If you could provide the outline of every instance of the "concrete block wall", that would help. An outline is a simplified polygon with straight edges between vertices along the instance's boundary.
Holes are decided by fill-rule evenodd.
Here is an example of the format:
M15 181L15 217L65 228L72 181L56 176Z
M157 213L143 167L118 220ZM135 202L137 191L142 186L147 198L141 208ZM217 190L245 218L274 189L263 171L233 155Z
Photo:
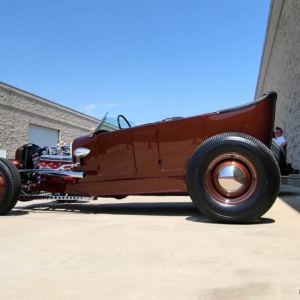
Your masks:
M29 124L33 124L53 129L58 130L60 135L59 139L71 142L75 137L89 133L90 129L96 125L99 120L66 107L42 98L4 83L0 82L0 121L1 119L0 149L6 150L6 154L7 158L14 158L15 150L22 145L29 142Z
M271 5L263 52L255 97L257 98L267 91L275 90L278 94L276 117L275 124L283 129L288 142L287 151L287 161L292 163L292 166L296 169L300 169L300 74L300 13L300 0L272 0ZM287 182L292 185L300 186L300 180L293 179Z

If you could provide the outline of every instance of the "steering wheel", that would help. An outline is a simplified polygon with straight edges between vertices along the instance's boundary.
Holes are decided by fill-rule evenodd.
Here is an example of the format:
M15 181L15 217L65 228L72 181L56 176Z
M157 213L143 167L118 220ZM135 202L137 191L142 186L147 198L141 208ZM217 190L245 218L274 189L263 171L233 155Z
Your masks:
M117 120L119 129L122 129L120 121L120 118L122 118L127 124L130 129L131 126L128 120L122 115L118 115Z

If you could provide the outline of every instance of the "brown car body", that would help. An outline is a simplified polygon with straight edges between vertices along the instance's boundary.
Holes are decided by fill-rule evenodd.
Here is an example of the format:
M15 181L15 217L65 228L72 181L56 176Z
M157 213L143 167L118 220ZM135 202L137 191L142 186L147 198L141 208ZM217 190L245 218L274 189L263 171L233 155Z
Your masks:
M82 194L91 196L147 194L162 193L187 193L185 178L187 164L193 152L203 141L217 134L228 132L240 132L255 137L270 148L272 137L276 98L273 92L262 98L262 99L240 107L208 114L174 120L160 122L133 127L111 132L102 132L91 137L87 135L74 139L72 146L73 150L80 147L90 149L90 153L81 160L81 165L76 169L86 173L86 178L77 180L76 184L66 184L61 192L71 194ZM57 191L56 182L54 187L46 182L43 189L51 191Z
M19 171L21 179L21 192L19 200L23 201L41 198L47 193L66 195L76 195L93 197L110 196L122 198L128 195L161 195L194 194L190 192L194 175L190 175L190 184L187 184L187 172L192 173L193 166L187 167L195 154L208 139L211 144L215 144L214 137L218 140L231 139L247 144L249 135L261 147L271 148L277 94L275 92L269 92L259 99L242 106L212 113L147 124L108 132L100 129L91 135L80 136L71 142L71 159L58 159L53 165L60 168L41 168L32 164L31 157L34 151L25 153L24 146L17 149L15 159L11 160ZM247 163L245 167L234 167L246 174L243 170L248 168L253 174L253 187L258 185L258 171L252 172L254 163ZM88 153L79 157L75 157L75 149L85 149ZM251 218L232 218L233 222L241 220L246 222L258 216ZM247 175L239 185L242 189L246 185ZM238 187L231 196L229 191L223 198L230 197L240 189ZM228 220L225 218L211 217L216 220ZM227 158L226 171L230 170ZM193 160L201 163L201 157ZM242 163L237 161L236 166L243 164L244 157ZM1 195L1 175L0 177L0 197ZM66 165L66 169L62 170L62 165ZM252 182L247 188L252 188ZM207 186L214 186L213 182ZM83 175L77 177L76 173ZM278 193L278 182L276 188Z

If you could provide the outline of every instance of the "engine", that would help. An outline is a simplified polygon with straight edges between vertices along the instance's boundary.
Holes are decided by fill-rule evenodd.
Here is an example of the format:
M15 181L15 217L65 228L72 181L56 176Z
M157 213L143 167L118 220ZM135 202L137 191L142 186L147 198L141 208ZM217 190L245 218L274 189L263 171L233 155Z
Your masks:
M69 201L72 200L78 200L80 197L73 195L68 195L63 192L65 185L69 183L73 184L77 178L86 178L86 173L74 171L74 165L72 162L72 157L70 154L70 145L66 144L58 144L49 148L47 146L42 148L37 145L30 143L28 143L17 149L15 159L11 160L19 170L22 183L20 201L29 201L35 199L57 199ZM49 194L49 190L55 190L55 193L51 192Z
M21 175L22 183L27 184L39 184L41 181L42 174L54 175L61 176L68 176L62 171L72 172L72 158L70 154L70 145L66 144L58 144L49 148L46 146L42 148L35 144L29 143L17 149L15 157L15 161Z
M72 158L70 154L70 145L68 144L61 145L59 144L50 147L50 149L46 146L42 148L34 144L28 143L17 149L15 157L17 161L19 161L20 165L20 169L56 169L61 168L66 169L70 169L72 162Z

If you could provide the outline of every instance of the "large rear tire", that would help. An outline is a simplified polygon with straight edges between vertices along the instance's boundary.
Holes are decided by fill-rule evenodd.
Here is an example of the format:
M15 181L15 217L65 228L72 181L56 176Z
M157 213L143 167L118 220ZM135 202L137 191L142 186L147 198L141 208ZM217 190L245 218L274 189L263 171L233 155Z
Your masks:
M220 222L237 223L249 223L258 219L269 210L275 201L279 192L280 184L280 170L276 159L270 150L262 143L258 140L250 136L239 133L224 133L212 137L208 139L197 148L192 155L188 164L186 176L188 192L192 200L199 210L213 220Z
M18 200L20 195L21 185L21 179L18 171L16 167L8 160L0 157L0 215L3 215L9 212L16 204Z

